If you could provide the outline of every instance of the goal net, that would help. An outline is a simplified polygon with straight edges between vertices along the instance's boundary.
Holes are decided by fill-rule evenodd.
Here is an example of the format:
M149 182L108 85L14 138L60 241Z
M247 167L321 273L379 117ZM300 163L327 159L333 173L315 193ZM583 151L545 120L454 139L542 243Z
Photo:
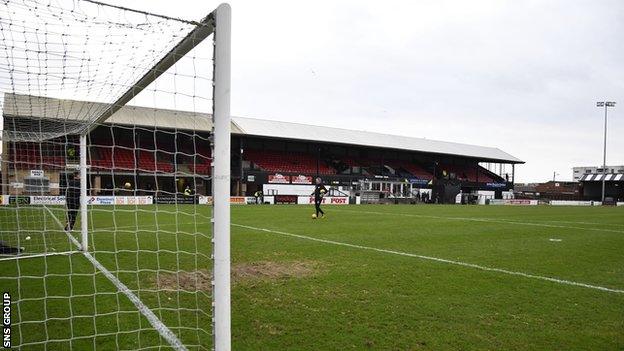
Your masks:
M229 82L230 78L230 6L222 5L199 22L179 19L88 0L8 0L0 2L0 190L0 285L10 298L10 346L19 349L128 350L167 349L230 350L229 233L230 158Z

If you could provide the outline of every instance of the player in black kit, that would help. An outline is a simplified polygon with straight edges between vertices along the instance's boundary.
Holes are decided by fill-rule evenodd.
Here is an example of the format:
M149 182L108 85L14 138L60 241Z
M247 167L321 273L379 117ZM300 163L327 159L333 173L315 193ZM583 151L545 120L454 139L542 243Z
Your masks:
M312 195L314 196L315 210L316 212L313 218L317 218L320 214L323 219L325 216L323 211L320 207L323 197L327 191L326 187L324 186L320 177L317 177L315 181L316 182L315 187L315 189Z
M72 176L68 176L69 180L68 178L66 189L66 196L67 218L67 223L65 229L66 232L72 231L78 215L80 208L80 172L75 172Z

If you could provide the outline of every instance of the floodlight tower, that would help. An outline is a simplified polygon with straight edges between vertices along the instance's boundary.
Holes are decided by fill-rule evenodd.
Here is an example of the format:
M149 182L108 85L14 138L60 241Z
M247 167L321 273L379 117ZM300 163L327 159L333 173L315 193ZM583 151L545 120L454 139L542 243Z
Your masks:
M597 101L597 107L604 107L604 133L603 156L603 167L602 190L602 195L601 200L604 206L605 196L606 172L606 166L607 132L607 115L608 107L614 107L617 102L607 101Z
M553 171L553 182L557 181L556 180L556 176L561 175L555 171Z

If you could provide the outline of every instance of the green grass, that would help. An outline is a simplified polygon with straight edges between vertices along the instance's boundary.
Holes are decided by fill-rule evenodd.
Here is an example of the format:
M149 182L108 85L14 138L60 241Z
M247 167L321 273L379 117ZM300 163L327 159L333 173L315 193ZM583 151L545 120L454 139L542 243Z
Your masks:
M425 256L592 285L624 291L624 208L572 207L442 206L396 206L326 206L327 219L312 220L310 206L232 206L232 260L235 267L264 262L293 264L307 261L314 267L312 274L237 280L232 289L233 350L555 350L624 350L624 293L606 291L361 248L337 245L343 243ZM91 237L91 249L97 259L135 292L192 349L210 349L210 292L158 289L156 272L193 271L210 267L209 207L162 205L139 207L136 213L131 207L95 208L90 213L90 227L97 229ZM56 349L120 349L157 348L166 344L126 298L80 254L0 262L0 285L21 302L14 306L15 340L28 344L27 349ZM70 246L58 233L46 235L41 230L44 216L29 209L27 224L20 222L20 228L32 228L19 234L32 251L54 246L59 252ZM16 225L5 212L0 214L3 224ZM45 225L49 232L55 222L47 217Z

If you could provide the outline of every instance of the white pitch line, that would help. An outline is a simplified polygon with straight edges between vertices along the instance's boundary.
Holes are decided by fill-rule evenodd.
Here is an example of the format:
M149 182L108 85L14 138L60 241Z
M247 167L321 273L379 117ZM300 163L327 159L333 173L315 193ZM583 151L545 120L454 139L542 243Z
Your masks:
M114 275L88 252L83 252L83 255L99 270L116 286L118 290L124 294L159 333L175 350L186 351L187 349L172 331L161 321L158 318L133 292Z
M384 253L415 258L449 264L471 268L480 270L500 273L534 279L552 282L565 285L575 286L612 293L624 294L624 290L616 289L556 278L531 274L503 269L484 266L475 264L452 260L410 253L399 251L378 248L336 241L318 238L297 234L238 224L233 223L230 225L252 230L261 231L323 243L341 246Z
M453 220L494 223L509 224L513 224L529 226L548 227L552 228L575 229L604 232L620 233L624 234L624 230L620 230L601 228L592 228L573 226L558 225L541 223L526 222L522 222L511 220L500 219L484 218L454 217L427 215L385 212L367 211L344 210L334 209L334 211L366 214L385 215L389 215L409 217L426 218L448 220Z
M573 221L553 220L540 220L544 222L561 223L584 224L591 225L600 225L607 226L620 227L624 227L624 224L610 223L589 222L581 221Z
M84 256L116 286L118 290L124 294L135 306L161 336L177 351L187 351L187 349L172 331L161 321L158 318L136 295L111 272L92 256L89 252L81 251ZM56 222L62 229L64 226L60 220L56 217L52 211L45 207ZM81 245L68 231L66 233L69 239L80 249Z
M25 254L17 255L6 257L0 257L0 261L17 260L23 260L33 258L44 257L58 255L68 255L79 252L77 251L65 251L63 252L51 252L35 254Z

